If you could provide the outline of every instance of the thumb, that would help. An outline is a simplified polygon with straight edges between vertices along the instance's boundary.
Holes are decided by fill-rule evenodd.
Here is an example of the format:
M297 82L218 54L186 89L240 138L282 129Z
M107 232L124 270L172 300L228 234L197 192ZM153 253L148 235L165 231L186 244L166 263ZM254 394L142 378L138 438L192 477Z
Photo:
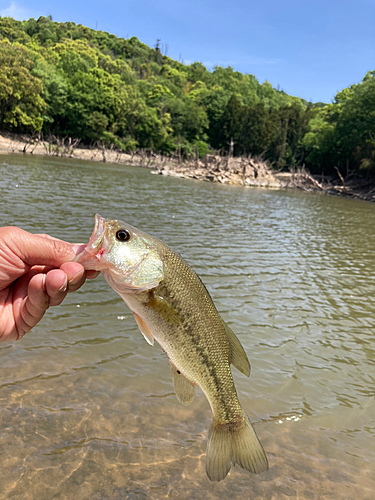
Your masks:
M57 239L40 236L29 233L19 228L12 227L2 228L6 230L3 240L11 251L28 266L39 265L58 267L64 263L73 260L75 256L74 248L72 244Z

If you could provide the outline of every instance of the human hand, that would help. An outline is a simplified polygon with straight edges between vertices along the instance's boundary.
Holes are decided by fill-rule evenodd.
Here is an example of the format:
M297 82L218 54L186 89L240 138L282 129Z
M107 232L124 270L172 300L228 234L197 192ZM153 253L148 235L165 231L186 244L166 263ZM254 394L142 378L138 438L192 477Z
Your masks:
M34 235L16 227L1 227L0 232L0 341L7 340L18 340L39 322L48 308L60 304L68 293L78 290L83 284L86 278L95 278L99 273L95 271L86 271L80 263L70 262L86 245L75 245L53 238L47 235Z

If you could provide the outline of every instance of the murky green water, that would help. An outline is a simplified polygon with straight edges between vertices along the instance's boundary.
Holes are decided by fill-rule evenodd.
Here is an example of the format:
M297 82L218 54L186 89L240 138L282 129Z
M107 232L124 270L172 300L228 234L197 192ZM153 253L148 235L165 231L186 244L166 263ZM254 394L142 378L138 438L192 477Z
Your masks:
M184 408L174 396L167 358L160 348L147 345L125 305L101 278L87 284L59 307L49 310L42 323L18 343L0 345L0 497L10 499L180 499L374 499L375 482L375 204L299 193L245 189L156 176L145 170L46 158L2 156L0 160L1 225L13 224L34 232L44 232L72 241L88 242L96 211L106 217L118 217L157 236L178 251L197 270L210 291L221 314L239 336L253 366L250 380L234 371L239 396L267 452L271 470L257 477L235 467L222 483L209 483L204 470L206 440L211 418L209 405L199 390L192 405Z

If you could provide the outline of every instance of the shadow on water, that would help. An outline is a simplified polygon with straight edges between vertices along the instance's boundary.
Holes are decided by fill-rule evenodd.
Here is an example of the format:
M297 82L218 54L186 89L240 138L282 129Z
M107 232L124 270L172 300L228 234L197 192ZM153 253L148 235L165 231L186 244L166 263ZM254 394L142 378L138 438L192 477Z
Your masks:
M181 254L202 277L222 315L238 335L253 365L250 379L233 372L240 398L269 456L270 471L256 477L235 466L223 482L211 484L205 474L205 447L211 418L209 405L199 390L192 405L183 408L174 396L167 359L160 348L147 345L124 304L101 278L87 284L57 308L50 309L40 325L19 343L0 345L0 388L1 498L42 500L73 498L82 500L111 499L217 499L238 498L371 499L375 488L375 283L375 205L351 200L296 193L237 188L157 176L146 170L49 158L2 156L0 162L1 224L13 224L34 232L44 232L72 241L87 241L92 231L94 214L121 218L164 240Z

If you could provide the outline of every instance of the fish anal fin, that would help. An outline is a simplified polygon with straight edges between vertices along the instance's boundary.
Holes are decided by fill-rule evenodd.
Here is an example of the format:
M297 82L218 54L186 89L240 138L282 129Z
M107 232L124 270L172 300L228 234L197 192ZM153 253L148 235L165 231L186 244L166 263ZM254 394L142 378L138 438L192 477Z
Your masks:
M192 401L194 397L195 389L195 384L191 383L170 361L172 377L175 393L178 400L184 405L189 405Z
M153 346L154 344L154 336L140 316L133 312L134 317L137 324L141 332L148 343Z
M230 349L229 362L242 373L246 376L250 376L250 364L246 354L238 338L225 322L223 321L229 344Z

